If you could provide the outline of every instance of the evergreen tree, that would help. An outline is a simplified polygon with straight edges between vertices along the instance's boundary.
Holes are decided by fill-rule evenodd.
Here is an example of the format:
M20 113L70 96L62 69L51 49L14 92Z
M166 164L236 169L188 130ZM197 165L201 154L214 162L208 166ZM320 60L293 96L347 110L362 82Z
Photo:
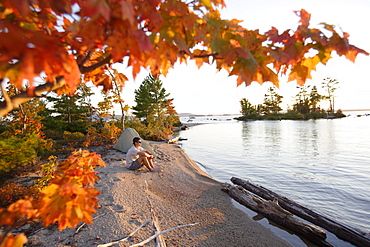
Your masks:
M248 117L256 117L254 116L258 115L257 107L252 105L249 101L248 99L244 98L243 97L240 101L241 107L241 112L243 116Z
M276 91L276 87L270 87L267 94L265 94L264 102L262 106L262 113L266 114L265 115L273 113L275 113L275 114L282 110L283 109L279 106L281 105L283 96L279 95Z
M324 97L328 100L329 100L329 111L330 113L334 113L334 100L335 96L334 93L337 88L338 88L337 85L339 83L336 79L332 79L328 77L327 79L326 77L322 83L322 88L324 88L326 90L327 94L328 95Z
M75 95L62 95L59 97L49 97L47 98L49 102L53 103L52 109L51 110L52 114L55 114L56 118L64 121L70 123L78 120L85 119L89 110L89 109L86 105L82 104L81 105L81 101L82 97L77 94L73 94Z
M316 86L313 86L313 87L310 94L310 111L314 113L316 113L318 109L318 103L320 103L323 98L323 96L319 94Z
M136 116L141 119L145 127L145 131L139 129L138 132L145 132L141 134L151 140L162 140L170 138L172 133L173 127L181 125L181 124L173 105L173 99L168 99L169 93L164 89L161 81L157 78L151 75L150 75L144 79L138 90L135 90L135 98L136 106L132 107Z
M45 116L43 123L46 129L51 129L61 131L79 132L86 133L87 123L87 117L91 115L93 109L90 103L89 97L92 95L91 91L85 89L84 84L79 85L78 89L75 94L71 95L51 96L46 97L48 104L49 102L47 109L43 112L43 116Z
M297 89L299 89L299 91L295 97L295 99L296 103L293 106L294 111L295 111L302 114L308 114L310 111L310 101L309 97L308 90L310 87L311 86L297 86Z
M139 118L143 118L148 119L150 115L156 118L160 116L166 112L167 102L167 98L169 95L163 87L163 83L157 78L151 75L147 76L140 86L139 89L135 90L135 98L136 106L132 107L134 114Z

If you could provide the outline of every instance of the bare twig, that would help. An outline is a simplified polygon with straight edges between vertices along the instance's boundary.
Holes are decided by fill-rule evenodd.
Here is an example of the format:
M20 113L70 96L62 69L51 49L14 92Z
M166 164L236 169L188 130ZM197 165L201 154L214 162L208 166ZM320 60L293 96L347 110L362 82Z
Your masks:
M134 234L141 228L150 222L150 219L148 219L138 227L126 237L120 240L104 244L99 245L96 247L108 247L118 243L121 242L125 241Z
M156 233L161 232L157 217L152 204L148 195L147 193L146 196L149 203L151 212L152 214L153 223L156 231ZM162 237L162 235L158 235L156 238L157 247L166 247L166 243ZM148 190L148 185L146 179L145 181L145 188L147 192Z
M81 226L79 226L75 232L76 235L79 231L80 231L82 227L86 225L86 223L82 223L84 224L81 224ZM107 214L108 213L105 213L101 214L93 218L93 220L94 220L102 216Z
M156 233L156 234L141 242L130 246L131 247L143 246L144 245L149 242L153 239L160 235L168 232L173 230L185 227L192 226L199 224L200 223L192 223L194 224L181 225L167 230L161 231L163 232Z

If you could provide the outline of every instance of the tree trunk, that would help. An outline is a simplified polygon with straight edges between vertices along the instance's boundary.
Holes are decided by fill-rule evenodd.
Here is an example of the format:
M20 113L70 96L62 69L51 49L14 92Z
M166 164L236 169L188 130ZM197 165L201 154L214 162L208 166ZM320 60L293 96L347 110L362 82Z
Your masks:
M240 186L234 186L230 184L224 183L222 185L222 190L226 192L234 199L243 205L261 214L267 218L306 238L313 243L322 246L333 246L325 241L326 237L326 233L321 229L313 225L304 222L294 217L294 215L280 207L277 201L265 201L260 198L253 195L244 189Z
M121 122L122 124L122 130L126 129L125 128L125 118L123 110L122 112Z
M345 224L332 219L327 216L309 209L298 203L288 198L278 194L263 187L252 183L248 181L238 178L232 177L231 180L233 183L241 186L247 190L267 200L274 200L275 197L278 201L279 205L283 208L304 219L331 232L341 239L349 242L357 246L370 246L370 235L359 230L351 227Z

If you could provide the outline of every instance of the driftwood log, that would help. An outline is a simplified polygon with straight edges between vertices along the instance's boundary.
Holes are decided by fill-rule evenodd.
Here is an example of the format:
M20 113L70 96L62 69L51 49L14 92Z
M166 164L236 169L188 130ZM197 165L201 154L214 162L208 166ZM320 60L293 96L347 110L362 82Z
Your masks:
M222 183L222 190L226 192L234 199L243 205L273 221L285 227L306 238L311 241L311 242L320 246L332 246L326 240L326 233L321 229L316 226L304 222L294 217L294 215L280 207L276 201L277 200L271 201L273 200L265 201L260 198L253 195L240 186L234 186L227 183Z
M331 232L341 239L349 242L357 246L370 246L370 235L359 230L337 221L325 215L307 208L299 203L284 196L280 195L261 186L257 185L245 180L238 178L232 177L231 180L233 183L241 186L245 189L253 193L266 200L272 200L277 199L280 206L286 210L306 220Z

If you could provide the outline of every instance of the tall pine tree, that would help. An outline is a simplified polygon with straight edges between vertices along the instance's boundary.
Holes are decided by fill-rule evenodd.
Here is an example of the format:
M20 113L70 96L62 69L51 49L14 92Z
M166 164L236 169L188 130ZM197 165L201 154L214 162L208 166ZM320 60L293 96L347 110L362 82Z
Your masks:
M152 75L148 75L150 76L146 77L140 86L135 92L135 98L136 106L132 107L134 114L139 118L148 119L149 116L158 117L166 113L167 107L167 98L169 95L163 87L163 83L157 78Z

